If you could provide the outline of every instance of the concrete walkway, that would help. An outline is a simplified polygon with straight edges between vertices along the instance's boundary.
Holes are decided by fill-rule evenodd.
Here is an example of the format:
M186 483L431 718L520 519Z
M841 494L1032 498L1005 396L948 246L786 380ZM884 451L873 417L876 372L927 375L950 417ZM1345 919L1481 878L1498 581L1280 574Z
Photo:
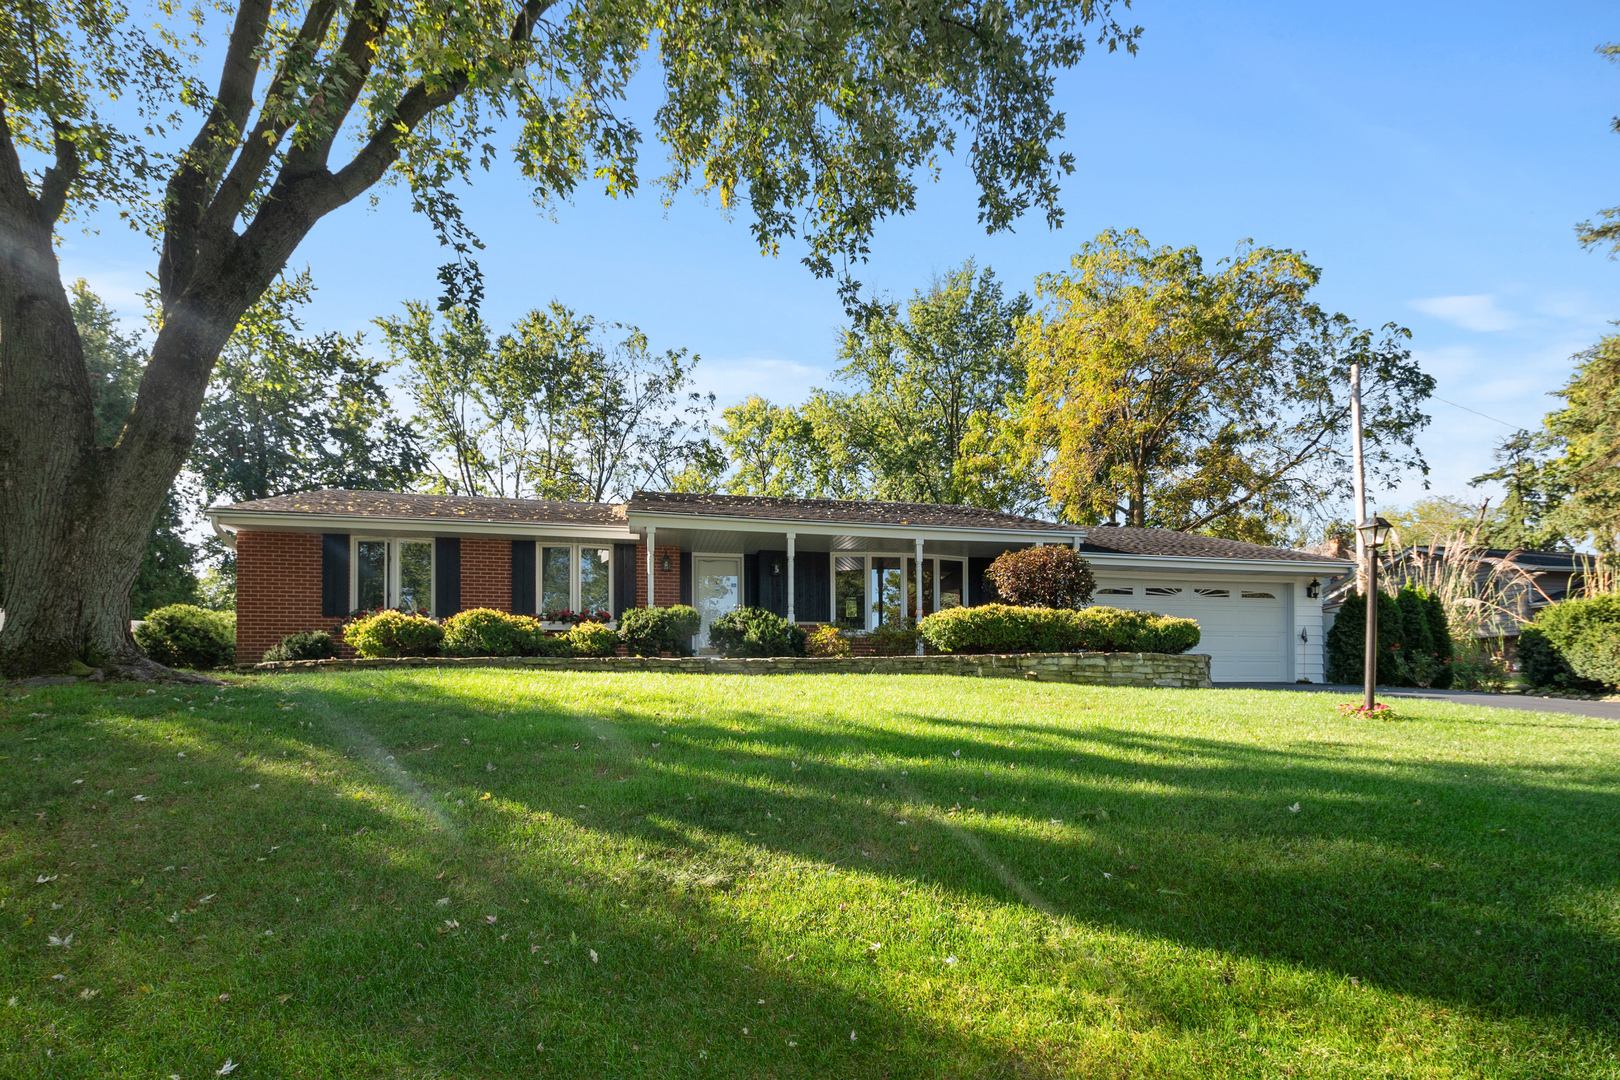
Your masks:
M1410 688L1379 687L1377 696L1380 700L1396 698L1422 698L1450 701L1470 706L1573 715L1620 721L1620 701L1598 701L1540 697L1530 695ZM1332 693L1347 701L1359 701L1364 693L1361 686L1235 682L1216 682L1215 688Z

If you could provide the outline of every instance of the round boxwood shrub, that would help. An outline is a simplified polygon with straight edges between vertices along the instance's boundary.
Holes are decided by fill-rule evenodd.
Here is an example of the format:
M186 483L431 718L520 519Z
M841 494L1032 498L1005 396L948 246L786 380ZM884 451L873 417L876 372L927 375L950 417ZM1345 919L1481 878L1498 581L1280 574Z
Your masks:
M546 636L540 622L532 616L515 615L494 609L478 608L458 613L445 620L443 648L446 655L469 657L479 656L502 657L525 655L548 655L548 646L540 641Z
M820 625L807 633L805 649L806 655L814 657L846 657L851 655L851 643L848 637L832 625Z
M618 618L619 635L630 653L637 656L658 656L665 651L681 657L691 655L691 639L701 626L701 615L693 608L686 605L676 605L668 607L635 607L624 610Z
M1071 548L1049 545L1005 552L994 560L984 574L1007 605L1059 609L1079 609L1090 603L1095 589L1095 578L1089 562Z
M561 637L572 655L583 657L606 657L615 655L620 642L619 635L616 631L599 622L584 622L578 624Z
M376 658L438 655L445 637L445 629L428 617L392 610L384 610L352 620L343 628L343 639L361 658Z
M781 616L760 607L738 607L717 619L710 625L709 642L728 657L804 656L806 635L804 630Z
M325 631L292 633L282 638L280 642L266 651L261 659L265 662L323 660L336 658L339 653L338 643Z
M230 665L235 657L235 618L234 613L213 611L191 605L177 604L156 609L148 614L143 623L133 631L134 639L151 660L166 666L205 670Z

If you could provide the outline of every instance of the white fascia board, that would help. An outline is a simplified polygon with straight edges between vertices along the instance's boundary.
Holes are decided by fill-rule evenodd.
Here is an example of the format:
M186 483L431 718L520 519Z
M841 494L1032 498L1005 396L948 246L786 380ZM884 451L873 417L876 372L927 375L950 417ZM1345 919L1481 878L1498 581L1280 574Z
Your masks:
M387 535L538 537L572 538L624 542L635 542L640 536L627 526L613 527L596 525L534 522L496 522L442 518L402 518L368 515L362 516L297 513L209 511L208 520L216 526L234 530L301 531L319 531Z
M1143 570L1172 573L1180 571L1256 573L1296 576L1336 575L1353 569L1353 565L1339 562L1256 559L1224 559L1197 557L1148 555L1111 552L1082 552L1083 557L1099 569L1114 571Z
M629 518L630 528L677 528L718 532L731 531L776 534L885 537L913 539L920 536L924 539L995 542L1008 540L1061 543L1070 546L1085 539L1085 531L968 528L932 525L900 525L848 523L833 523L814 521L666 514L645 511L630 513Z

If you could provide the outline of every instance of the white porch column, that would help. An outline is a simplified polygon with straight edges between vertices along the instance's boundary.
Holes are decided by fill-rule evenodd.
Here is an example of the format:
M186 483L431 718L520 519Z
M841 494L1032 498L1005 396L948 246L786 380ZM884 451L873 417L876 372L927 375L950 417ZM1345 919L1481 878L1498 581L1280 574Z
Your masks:
M646 530L646 546L647 550L646 565L647 590L646 607L655 607L655 570L656 566L655 551L656 530L654 526L648 526Z
M914 540L915 562L916 621L919 622L926 612L926 601L923 584L924 580L923 558L924 540L920 536ZM922 640L919 635L915 651L915 655L924 655L924 648Z
M795 596L795 564L796 552L795 548L796 534L789 531L786 535L787 567L787 620L791 623L796 623Z

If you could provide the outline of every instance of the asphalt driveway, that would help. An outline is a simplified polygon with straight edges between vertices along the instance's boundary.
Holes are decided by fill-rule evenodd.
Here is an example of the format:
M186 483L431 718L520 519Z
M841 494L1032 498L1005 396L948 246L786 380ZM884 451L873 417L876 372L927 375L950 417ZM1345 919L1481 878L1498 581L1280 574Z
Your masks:
M1620 701L1597 701L1542 697L1532 695L1408 688L1379 687L1377 693L1378 699L1409 698L1428 698L1452 701L1470 706L1575 715L1620 721ZM1348 701L1359 701L1363 692L1362 686L1236 682L1216 682L1216 688L1255 689L1290 692L1311 692L1336 694Z

